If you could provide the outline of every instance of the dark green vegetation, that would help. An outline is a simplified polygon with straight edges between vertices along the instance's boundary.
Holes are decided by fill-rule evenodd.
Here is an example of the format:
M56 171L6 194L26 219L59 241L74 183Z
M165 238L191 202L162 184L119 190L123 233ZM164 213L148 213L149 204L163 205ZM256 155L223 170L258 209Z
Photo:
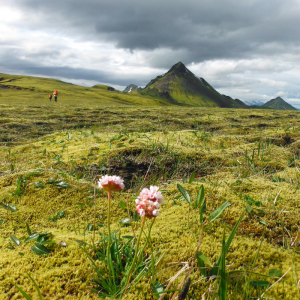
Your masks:
M293 106L284 101L281 97L277 97L277 98L271 100L267 102L263 105L262 104L261 108L266 108L280 110L297 110L297 109L293 107Z
M166 74L157 77L149 82L145 88L141 92L142 95L150 95L154 97L158 97L163 98L170 103L179 105L194 106L213 107L244 108L248 106L239 100L235 100L228 96L222 95L218 92L202 78L198 78L180 62L173 66Z
M109 91L103 86L88 89L50 80L12 76L2 80L0 103L1 140L0 155L0 299L24 299L13 284L17 285L34 299L39 296L27 272L34 279L45 299L97 299L87 289L96 277L84 251L92 255L91 240L95 228L97 246L106 233L107 211L106 194L98 189L96 193L96 219L94 228L94 179L97 174L115 174L125 178L125 191L113 194L111 225L123 237L136 235L140 228L140 220L134 216L134 202L141 188L153 184L160 186L166 201L152 229L151 240L154 252L164 256L154 270L149 271L140 283L122 299L155 299L167 289L173 292L167 292L164 299L170 299L176 289L183 290L188 287L187 299L247 299L256 298L299 299L300 255L300 240L299 236L300 210L300 120L298 111L232 109L174 106L157 107L128 105L142 96ZM58 102L49 102L47 94L55 89L59 91ZM148 246L143 254L146 258L152 255ZM205 190L205 197L198 196L202 184ZM159 100L143 98L153 105ZM103 267L97 259L95 269ZM145 223L145 233L149 228L150 222ZM222 214L214 213L220 206ZM141 246L147 238L142 235ZM200 247L195 255L200 238Z

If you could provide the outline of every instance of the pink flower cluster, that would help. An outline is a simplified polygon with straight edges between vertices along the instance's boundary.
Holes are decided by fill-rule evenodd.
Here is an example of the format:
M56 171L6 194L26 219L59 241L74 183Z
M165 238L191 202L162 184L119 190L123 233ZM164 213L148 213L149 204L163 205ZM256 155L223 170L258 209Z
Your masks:
M104 176L103 176L99 179L98 184L99 188L103 188L105 191L110 192L120 191L120 190L124 189L124 181L121 177L114 175L112 176L106 175Z
M158 216L159 215L159 211L158 209L161 204L164 204L163 200L162 202L163 197L161 193L162 192L158 192L159 187L155 186L150 186L150 189L146 188L143 189L138 197L135 201L137 206L136 205L136 210L138 214L142 217L146 217L150 219Z

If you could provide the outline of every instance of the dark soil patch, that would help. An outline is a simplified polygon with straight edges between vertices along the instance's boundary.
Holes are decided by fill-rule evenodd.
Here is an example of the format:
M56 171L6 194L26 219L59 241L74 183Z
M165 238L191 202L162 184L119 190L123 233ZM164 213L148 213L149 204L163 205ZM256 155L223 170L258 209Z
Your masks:
M288 134L286 134L286 135L279 139L273 139L271 140L275 145L280 146L287 146L291 144L296 141Z
M106 166L112 174L121 174L125 180L125 184L134 183L137 181L153 182L158 181L166 181L180 178L187 177L194 171L199 178L213 173L218 160L218 158L214 158L204 161L205 158L199 159L199 157L184 157L179 154L166 151L160 147L156 147L154 150L144 149L136 149L132 151L127 150L121 153L117 156L112 157Z
M49 125L49 123L41 122L36 122L35 125L38 126L47 125L45 126Z
M3 143L11 142L12 139L7 137L2 137L1 139L0 137L0 142L5 142Z
M23 130L28 128L31 127L30 125L26 124L22 124L10 123L12 124L8 124L7 127L11 129L18 129Z
M228 121L235 122L241 122L241 121L235 118L227 118Z
M210 128L209 126L208 131L217 131L223 128L215 126L213 126L211 127Z
M262 140L262 138L260 137L247 137L246 140L250 143L254 143Z
M255 125L259 128L264 128L270 126L268 124L263 123Z
M250 115L247 117L252 118L263 118L263 116L257 115Z
M119 153L114 152L112 156L105 160L101 161L98 165L82 166L76 167L75 174L72 174L78 176L83 176L89 180L93 180L96 175L110 174L111 175L115 174L122 177L124 180L125 188L128 189L134 187L138 188L143 185L158 184L161 182L166 182L170 180L182 178L188 178L192 172L196 172L196 177L202 177L211 174L215 171L216 166L220 164L220 159L212 157L209 159L204 160L205 158L200 155L196 157L184 157L179 154L163 151L165 150L158 147L154 150L144 149L137 149L120 151Z

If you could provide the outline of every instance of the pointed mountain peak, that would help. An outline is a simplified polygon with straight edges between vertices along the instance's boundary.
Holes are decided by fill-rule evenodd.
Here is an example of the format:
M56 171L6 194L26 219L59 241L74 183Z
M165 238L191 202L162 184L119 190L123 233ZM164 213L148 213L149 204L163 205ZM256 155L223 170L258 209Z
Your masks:
M179 61L179 62L172 66L170 70L166 73L172 72L176 71L175 72L183 73L187 71L187 70L189 71L181 61Z
M261 106L264 107L273 109L284 110L298 110L284 100L279 96L277 98L273 99L272 99Z
M173 65L172 68L178 68L185 67L185 66L180 60L179 62Z
M197 77L180 61L173 65L168 72L153 79L149 82L141 93L147 95L154 97L159 97L172 104L191 106L229 107L245 107L244 103L233 100L232 98L223 96L217 91L207 82L202 78Z

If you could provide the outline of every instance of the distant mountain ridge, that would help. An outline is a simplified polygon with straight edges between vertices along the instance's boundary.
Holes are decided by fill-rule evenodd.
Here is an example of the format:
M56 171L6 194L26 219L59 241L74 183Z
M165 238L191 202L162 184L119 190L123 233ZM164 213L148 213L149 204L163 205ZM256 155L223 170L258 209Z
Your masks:
M4 94L8 89L12 92L27 94L25 98L30 94L36 97L38 93L42 98L46 96L55 89L59 90L61 97L65 98L72 97L76 101L83 98L78 95L85 95L84 99L91 99L100 103L110 105L120 104L125 105L138 105L163 106L176 105L202 107L223 107L236 108L259 109L298 110L280 97L273 99L262 105L260 101L245 104L244 102L238 99L234 99L229 96L221 94L217 91L203 78L197 77L180 62L173 66L168 72L151 80L144 89L130 83L122 93L110 86L99 84L91 87L81 86L65 82L55 79L30 76L16 75L0 74L0 88Z
M244 102L246 102L244 103L250 106L261 106L265 103L259 100L253 101L249 101L245 100Z
M174 65L173 65L168 72L151 80L141 92L142 95L145 95L162 98L166 101L172 104L191 106L216 107L246 108L248 106L238 99L235 100L228 96L223 95L216 91L205 79L196 77L181 61Z
M136 86L138 85L132 84L131 84L125 88L123 92L125 93L129 93L135 91L141 91L142 89L143 88Z
M280 110L297 110L297 109L293 107L293 106L289 104L280 97L276 97L278 98L272 99L261 106L261 108L266 108Z

